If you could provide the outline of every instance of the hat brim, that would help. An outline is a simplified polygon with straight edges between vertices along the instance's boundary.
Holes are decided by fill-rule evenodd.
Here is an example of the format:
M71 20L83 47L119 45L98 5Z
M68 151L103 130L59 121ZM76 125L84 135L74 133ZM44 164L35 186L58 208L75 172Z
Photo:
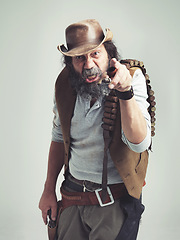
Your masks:
M61 45L58 45L57 48L63 55L68 56L72 56L70 57L76 56L80 56L88 53L94 50L99 47L105 42L107 41L111 41L113 37L113 35L109 28L106 29L106 34L104 38L100 44L83 44L83 45L76 48L74 48L68 51L68 49L63 45L65 44Z

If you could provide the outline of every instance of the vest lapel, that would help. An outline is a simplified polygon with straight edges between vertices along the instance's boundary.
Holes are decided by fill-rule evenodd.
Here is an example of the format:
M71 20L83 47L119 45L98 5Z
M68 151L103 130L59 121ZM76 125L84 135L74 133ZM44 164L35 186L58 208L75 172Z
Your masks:
M58 110L61 124L63 127L62 129L63 133L63 137L65 142L69 142L70 136L70 131L71 119L73 115L76 97L76 95L73 90L70 84L69 79L69 70L65 67L58 77L55 87L55 93L57 105Z

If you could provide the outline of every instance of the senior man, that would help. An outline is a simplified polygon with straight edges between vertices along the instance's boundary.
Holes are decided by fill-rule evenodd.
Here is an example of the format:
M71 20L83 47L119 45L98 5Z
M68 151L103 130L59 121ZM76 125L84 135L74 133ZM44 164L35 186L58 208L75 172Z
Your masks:
M147 92L145 79L140 69L129 71L124 64L120 64L120 58L116 47L112 41L112 32L107 28L105 34L99 23L93 18L69 25L66 29L66 46L59 44L58 49L64 56L65 67L58 76L55 87L54 115L52 134L52 140L49 151L48 168L44 189L39 205L45 224L47 224L47 214L51 209L51 218L58 223L56 239L60 240L89 239L93 240L97 239L102 240L124 239L131 240L136 239L140 220L144 207L141 202L141 196L145 178L148 160L148 151L151 141L151 123L148 111ZM56 182L63 165L65 169L65 179L62 184L61 189L62 199L60 209L57 214ZM115 72L110 81L104 81L107 77L110 66ZM111 131L101 127L108 123L112 123ZM105 143L108 138L109 144Z

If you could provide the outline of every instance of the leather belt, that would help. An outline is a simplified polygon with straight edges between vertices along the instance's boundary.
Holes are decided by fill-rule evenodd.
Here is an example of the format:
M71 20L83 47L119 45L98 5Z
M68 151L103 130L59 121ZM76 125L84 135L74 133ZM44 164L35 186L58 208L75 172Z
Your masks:
M65 190L63 186L60 189L62 197L62 208L64 209L70 206L77 205L81 206L86 205L99 205L102 207L109 205L114 203L114 200L116 200L128 195L128 193L124 184L125 183L122 183L118 184L113 184L108 186L107 189L107 195L105 201L102 201L102 189L96 189L95 191L91 192L70 192Z

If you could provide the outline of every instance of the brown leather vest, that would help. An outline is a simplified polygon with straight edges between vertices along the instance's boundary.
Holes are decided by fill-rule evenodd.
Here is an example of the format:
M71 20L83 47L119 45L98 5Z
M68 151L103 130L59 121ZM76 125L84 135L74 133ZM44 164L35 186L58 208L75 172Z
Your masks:
M114 131L110 147L110 151L111 157L130 195L138 199L140 197L145 178L148 161L148 152L146 151L142 153L137 153L129 149L126 144L125 145L121 139L121 131L120 108L120 104L119 107L116 120L115 131ZM58 77L56 82L55 89L55 95L57 104L57 108L59 113L61 124L64 142L65 150L65 160L64 158L65 170L68 166L69 153L70 139L70 133L71 119L73 115L74 108L76 99L76 95L71 86L69 82L69 70L65 67ZM131 76L134 71L132 69Z

